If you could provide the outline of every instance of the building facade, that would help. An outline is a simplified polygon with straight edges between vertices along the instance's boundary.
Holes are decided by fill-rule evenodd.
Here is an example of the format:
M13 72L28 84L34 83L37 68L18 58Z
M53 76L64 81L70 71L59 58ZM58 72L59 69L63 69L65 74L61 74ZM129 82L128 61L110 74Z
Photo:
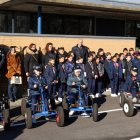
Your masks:
M120 37L137 37L136 43L136 47L140 47L140 1L138 0L21 0L23 1L15 0L1 0L0 5L0 33L8 33L31 34L29 35L35 34L42 35L40 34L63 35L74 35L95 36L99 36Z

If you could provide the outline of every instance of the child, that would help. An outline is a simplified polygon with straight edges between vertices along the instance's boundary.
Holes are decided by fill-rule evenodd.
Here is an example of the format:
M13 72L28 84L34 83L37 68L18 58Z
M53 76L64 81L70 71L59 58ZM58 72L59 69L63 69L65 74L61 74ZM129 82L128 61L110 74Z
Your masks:
M85 64L83 64L83 58L82 57L78 57L76 62L76 66L79 66L81 70L81 74L85 76L86 77Z
M124 79L126 80L127 77L131 75L129 74L132 72L130 72L133 65L132 66L131 58L131 54L129 52L126 56L126 60L124 64L125 73L124 74Z
M125 54L121 53L119 55L119 62L118 60L119 66L119 91L118 95L122 92L125 80L124 79L124 75L125 71L124 66L124 55Z
M100 56L96 56L95 61L96 61L96 65L98 70L98 77L96 81L96 85L97 89L96 87L96 92L100 94L98 95L101 96L103 91L103 83L104 69L104 65L101 61L101 56L99 57Z
M54 58L50 58L49 61L49 62L47 66L44 71L44 76L47 82L48 86L48 93L52 100L53 99L54 99L56 95L56 86L58 82L58 78L57 71L55 64L55 59Z
M106 53L106 58L104 62L105 70L105 81L104 82L105 86L108 90L108 91L112 90L109 88L111 88L110 81L111 83L111 79L113 79L112 74L112 67L110 66L112 66L111 62L112 64L111 57L111 53L109 52ZM106 89L106 91L107 91L107 90Z
M111 66L112 70L111 69L112 73L110 73L112 78L110 79L111 81L111 97L117 97L118 89L119 74L119 65L117 61L117 57L114 55L112 58L112 68Z
M34 72L33 76L30 77L28 82L30 91L30 95L32 99L32 110L34 114L35 112L34 104L35 104L38 97L38 95L42 94L40 93L40 89L38 88L43 87L44 89L44 93L46 89L48 89L47 83L45 79L41 74L42 74L41 71L41 67L38 65L37 65L33 67L33 74Z
M138 69L136 67L132 67L131 70L130 74L131 73L129 76L128 75L124 85L124 92L131 93L133 98L133 102L136 102L137 101L136 96L136 95L139 91L139 87L137 83L138 81L139 83L140 79L138 75Z
M71 75L73 71L74 66L73 59L73 55L72 57L69 53L67 56L67 60L65 64L64 63L66 73L68 78L70 75L71 77Z
M85 102L86 104L85 91L85 90L87 86L87 81L85 77L81 75L81 69L78 67L77 66L74 70L74 71L71 77L68 78L67 85L68 85L70 90L69 95L70 102L71 104L75 104L76 102L77 100L78 102L79 90L79 89L78 89L80 85L81 91L80 89L81 94L81 96ZM75 112L73 111L71 111L70 114L71 115ZM84 114L82 115L87 115L85 114Z
M62 101L63 92L66 92L66 87L67 77L66 72L64 68L64 62L65 56L63 55L59 55L58 58L59 58L59 62L57 67L58 73L59 84L58 93L58 99L61 103Z
M58 47L57 55L59 56L60 55L64 55L65 60L67 56L67 53L64 48L65 47L60 47L59 49Z
M95 81L98 76L98 73L97 68L95 63L93 63L93 57L92 53L89 53L88 60L85 66L87 76L88 86L88 93L93 99L94 97L93 93L94 95L95 93ZM98 96L97 94L96 96Z

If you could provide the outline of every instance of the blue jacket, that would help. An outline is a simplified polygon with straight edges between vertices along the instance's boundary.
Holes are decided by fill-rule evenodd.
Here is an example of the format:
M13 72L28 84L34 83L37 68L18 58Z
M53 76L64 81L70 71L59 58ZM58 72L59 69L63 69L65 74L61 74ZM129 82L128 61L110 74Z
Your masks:
M60 83L66 83L67 81L67 77L65 69L63 67L64 64L62 63L58 63L57 69L58 71L58 76Z
M140 78L138 75L134 81L132 76L128 76L126 79L123 89L124 92L131 92L129 93L134 92L138 92L139 90L139 86L138 88L137 82L140 82Z
M53 80L58 80L57 71L56 67L54 67L51 65L47 65L44 71L44 76L48 84L51 85L52 83L53 82L55 81ZM53 71L53 69L54 69L54 70Z
M124 72L123 74L124 65L124 61L120 61L119 59L119 77L120 79L124 78Z
M107 58L104 63L105 70L107 74L107 76L110 78L108 79L113 79L113 64L111 60L107 60Z
M72 62L67 61L64 65L67 76L70 76L72 74L74 67L74 63Z
M29 88L30 90L39 91L39 90L39 86L43 86L47 86L47 82L43 76L38 76L40 77L33 75L35 76L30 77L28 82ZM34 85L37 85L38 87L38 88L36 88L35 90Z

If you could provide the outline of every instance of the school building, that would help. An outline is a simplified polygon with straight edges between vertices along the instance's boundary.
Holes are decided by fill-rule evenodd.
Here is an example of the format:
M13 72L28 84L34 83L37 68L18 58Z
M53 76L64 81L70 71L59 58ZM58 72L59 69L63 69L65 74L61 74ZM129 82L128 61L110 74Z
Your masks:
M98 48L103 48L107 51L116 52L121 52L124 47L131 48L140 47L140 0L0 0L0 45L9 46L13 45L21 47L27 46L32 42L37 44L37 46L43 48L48 42L52 42L56 48L62 46L69 50L78 42L79 38L81 38L84 40L84 44L88 46L92 50L97 51Z

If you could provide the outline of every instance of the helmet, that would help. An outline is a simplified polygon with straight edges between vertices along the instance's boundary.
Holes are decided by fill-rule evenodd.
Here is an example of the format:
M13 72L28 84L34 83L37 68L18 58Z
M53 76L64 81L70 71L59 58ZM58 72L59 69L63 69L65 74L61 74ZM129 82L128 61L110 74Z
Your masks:
M134 67L133 68L132 66L131 71L137 72L138 74L138 68Z
M79 66L75 66L74 68L74 72L79 72L77 71L81 72L81 68Z
M33 68L33 70L41 71L42 69L40 65L34 65Z

